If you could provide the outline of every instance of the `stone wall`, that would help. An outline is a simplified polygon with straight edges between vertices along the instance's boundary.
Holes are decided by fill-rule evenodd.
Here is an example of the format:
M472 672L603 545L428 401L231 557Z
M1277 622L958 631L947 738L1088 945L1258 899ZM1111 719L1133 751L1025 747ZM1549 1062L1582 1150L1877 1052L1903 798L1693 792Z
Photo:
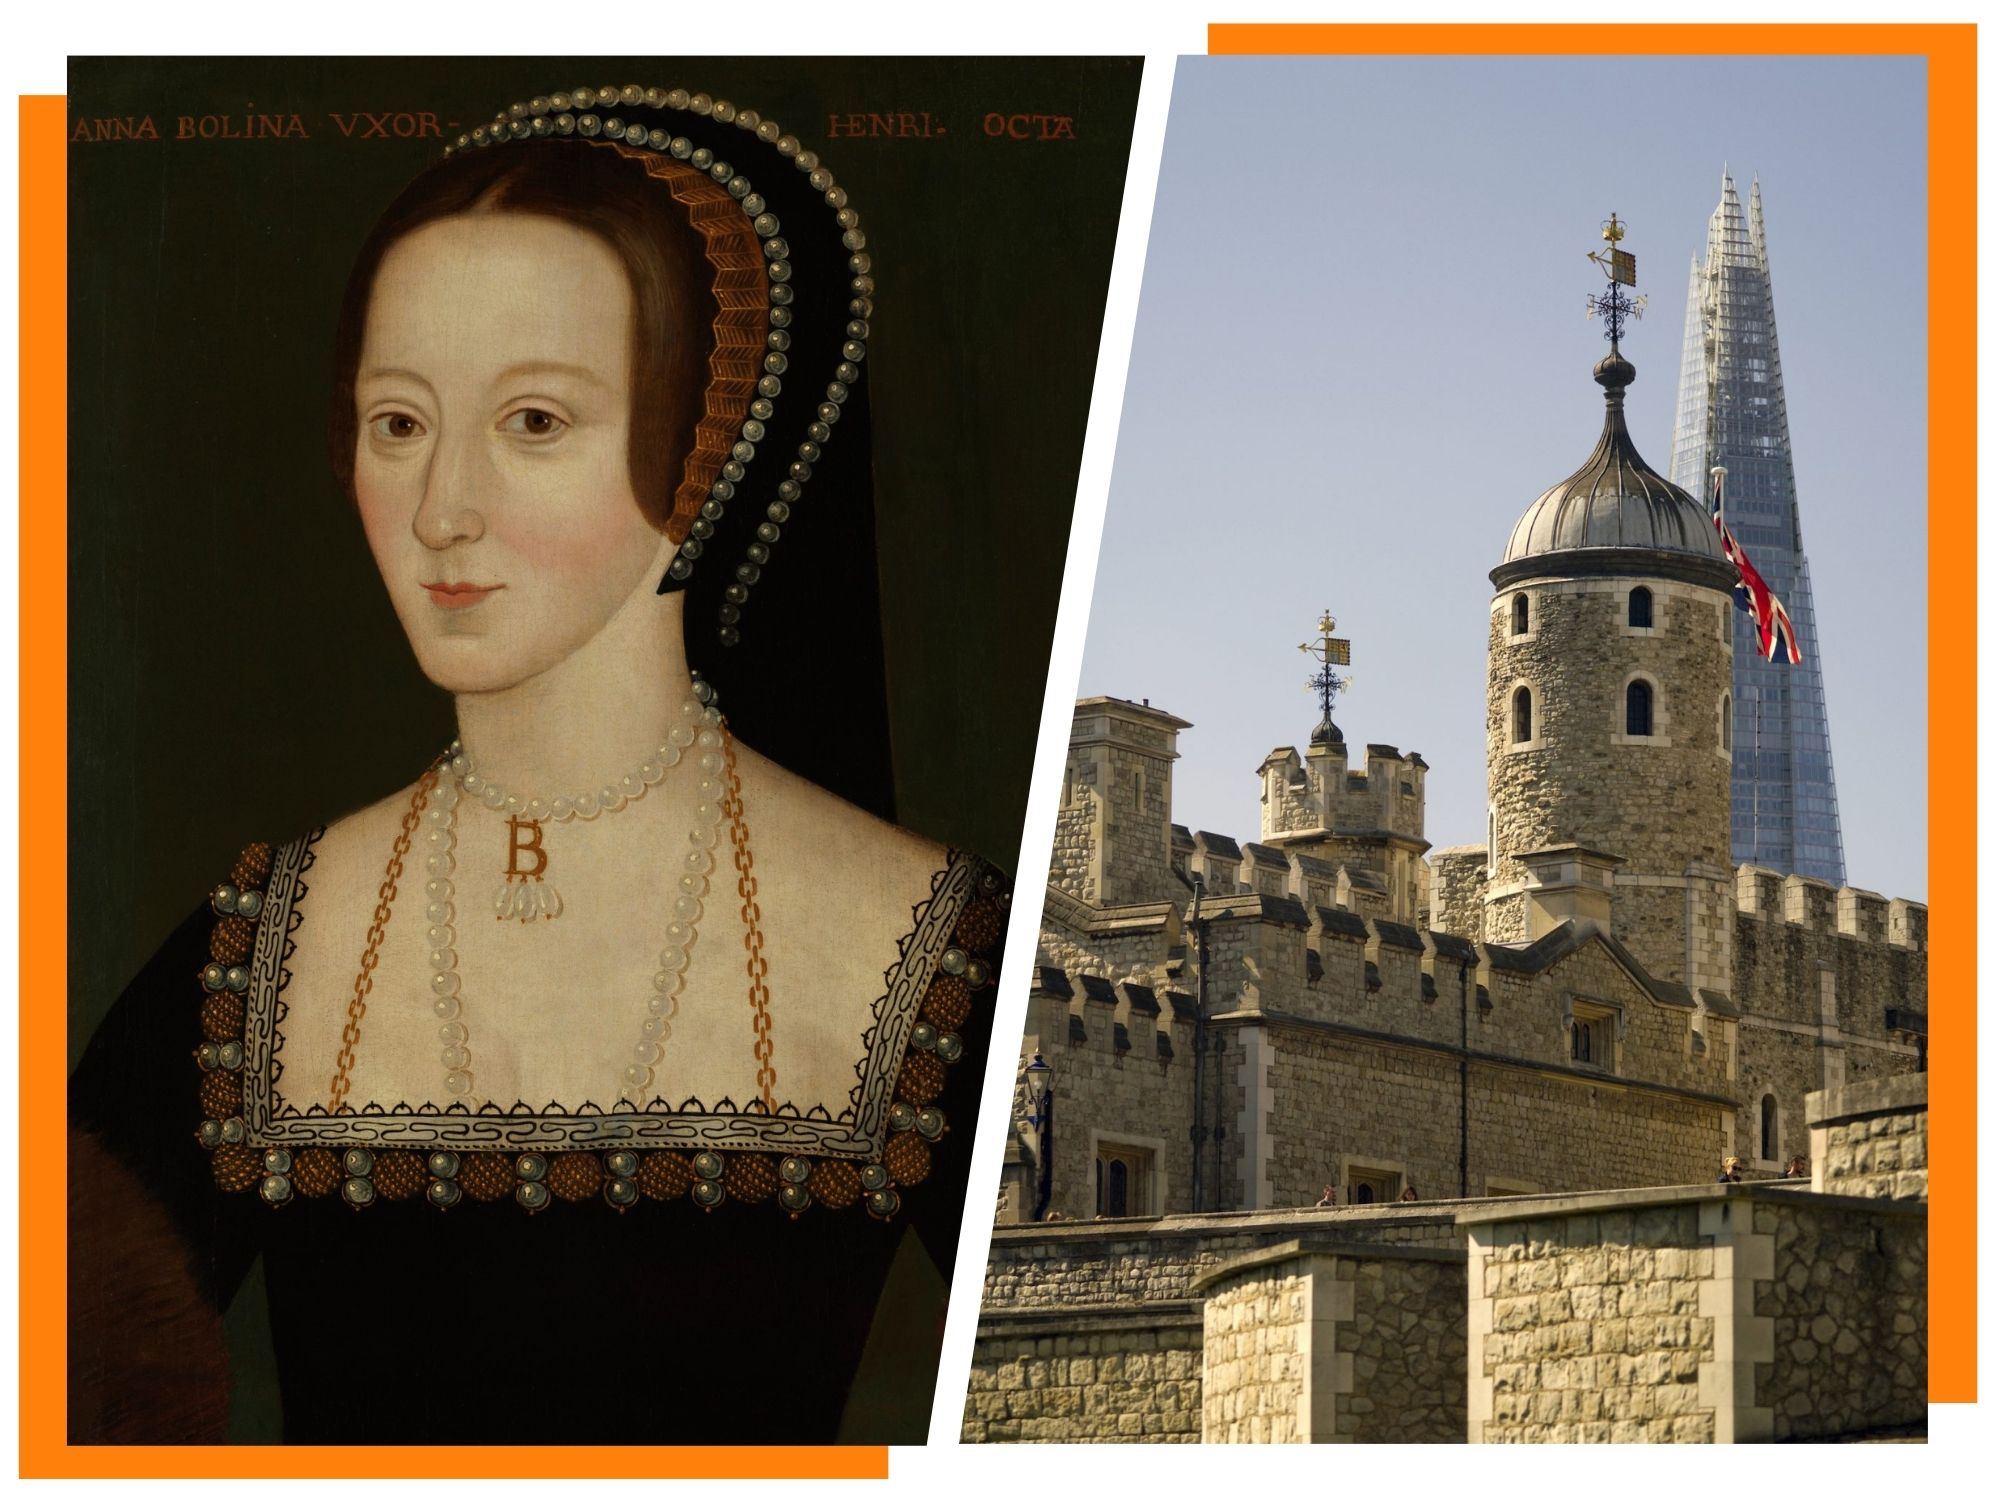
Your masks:
M1092 789L1084 779L1094 777L1096 768L1088 763L1071 768L1080 781L1058 811L1049 875L1050 885L1080 899L1094 901L1100 899L1094 860L1094 831L1096 815Z
M1193 1442L1201 1440L1202 1322L1198 1308L1145 1310L1140 1316L1083 1318L1019 1316L983 1319L976 1339L961 1437L966 1442Z
M1898 1212L1860 1212L1851 1202L1800 1194L1756 1207L1758 1229L1773 1236L1774 1278L1755 1287L1755 1313L1771 1323L1771 1358L1756 1367L1755 1405L1770 1413L1776 1441L1808 1441L1911 1429L1927 1422L1927 1218L1915 1204Z
M1470 939L1482 937L1482 913L1481 900L1486 872L1486 849L1484 845L1462 845L1432 851L1428 859L1431 872L1431 908L1426 919L1430 928Z
M1202 1398L1204 1442L1457 1442L1463 1438L1465 1418L1464 1260L1459 1252L1378 1245L1349 1250L1308 1250L1295 1241L1224 1266L1195 1283L1205 1295Z
M1281 1028L1271 1071L1271 1117L1284 1127L1275 1131L1267 1169L1271 1207L1310 1206L1328 1181L1345 1186L1344 1163L1400 1174L1393 1191L1412 1185L1424 1199L1459 1198L1459 1063L1456 1053L1292 1026ZM1726 1105L1577 1072L1559 1073L1475 1057L1468 1068L1466 1197L1529 1183L1541 1191L1560 1191L1579 1183L1597 1187L1634 1187L1712 1179L1725 1139Z
M1679 881L1690 864L1728 868L1730 759L1720 748L1718 704L1731 687L1732 653L1723 595L1709 589L1648 578L1572 579L1553 577L1502 590L1492 599L1488 648L1487 757L1489 803L1495 816L1498 857L1494 895L1517 888L1525 877L1519 854L1569 841L1620 855L1626 861L1614 903L1613 928L1656 976L1686 979L1687 948L1666 923L1664 887L1631 884L1632 876L1663 882ZM1653 742L1634 743L1625 736L1625 685L1637 673L1655 683ZM1628 591L1642 581L1654 592L1654 628L1634 633L1625 624ZM1513 691L1524 683L1534 698L1532 737L1523 748L1513 738ZM1488 938L1521 937L1516 896L1504 902L1503 932L1487 928ZM1522 592L1529 597L1531 630L1518 636L1512 633L1512 599Z
M1926 1421L1927 1221L1922 1203L1818 1194L1804 1183L1723 1184L1434 1205L1174 1217L1155 1221L1001 1227L993 1240L963 1430L972 1441L1332 1441L1673 1442L1801 1441L1913 1434Z
M1925 1410L1925 1221L1920 1207L1817 1195L1792 1185L1720 1185L1600 1196L1468 1212L1468 1434L1474 1442L1731 1442L1864 1436L1922 1423Z
M1448 1258L1384 1250L1368 1257L1345 1257L1339 1262L1343 1275L1351 1272L1355 1286L1355 1314L1352 1326L1338 1326L1339 1349L1352 1355L1352 1391L1341 1394L1335 1406L1334 1440L1357 1442L1462 1442L1466 1417L1465 1263L1459 1251Z
M1314 1243L1314 1235L1347 1246L1360 1243L1455 1249L1463 1243L1452 1204L1414 1204L1359 1208L1166 1216L1159 1219L996 1226L987 1264L982 1312L1056 1308L1090 1311L1191 1298L1196 1280L1227 1262L1295 1239Z
M1451 1208L1429 1205L999 1227L991 1249L963 1428L967 1441L1193 1441L1203 1438L1206 1389L1239 1413L1234 1428L1214 1413L1208 1441L1258 1440L1450 1441L1463 1431L1463 1249ZM1310 1263L1293 1296L1282 1262ZM1314 1359L1323 1367L1316 1399L1303 1380ZM1219 1295L1223 1303L1208 1315L1217 1341L1205 1341L1203 1308ZM1314 1316L1309 1283L1317 1275L1325 1288ZM1279 1347L1287 1342L1299 1358L1287 1361Z
M1475 1277L1471 1351L1473 1440L1492 1442L1710 1442L1716 1437L1714 1412L1699 1407L1698 1366L1715 1358L1715 1318L1703 1314L1699 1285L1714 1276L1714 1250L1698 1244L1695 1205L1676 1203L1475 1226L1468 1277Z
M1114 904L1174 899L1180 894L1171 859L1171 779L1178 732L1187 722L1149 706L1109 697L1080 700L1075 709L1065 771L1065 787L1056 848L1052 852L1051 883L1079 898Z
M1332 1258L1292 1254L1279 1261L1231 1273L1222 1283L1210 1286L1203 1304L1202 1379L1202 1440L1235 1443L1312 1442L1319 1423L1332 1427L1332 1336L1315 1325L1330 1324L1336 1314L1335 1293L1344 1292L1351 1313L1352 1286L1336 1287Z
M1174 995L1153 998L1150 992L1092 977L1051 975L1038 982L1031 995L1026 1048L1041 1054L1048 1066L1052 1113L1046 1137L1053 1154L1049 1211L1075 1221L1096 1216L1096 1161L1102 1144L1124 1145L1152 1153L1152 1175L1142 1188L1144 1201L1129 1205L1133 1215L1183 1211L1190 1206L1191 1148L1184 1122L1191 1117L1194 1055L1192 1023L1177 1019ZM1159 1008L1157 1016L1133 1007L1141 996Z
M1927 1074L1913 1073L1808 1095L1804 1106L1812 1143L1813 1181L1815 1190L1880 1198L1926 1199L1928 1195L1928 1137Z
M1742 1100L1736 1154L1775 1165L1807 1150L1807 1094L1914 1072L1919 1059L1911 1037L1888 1030L1890 1009L1921 1014L1927 1009L1927 910L1920 903L1883 901L1870 893L1746 866L1739 867L1732 997L1742 1010L1736 1091ZM1775 1100L1780 1151L1772 1157L1763 1152L1761 1102L1767 1093Z

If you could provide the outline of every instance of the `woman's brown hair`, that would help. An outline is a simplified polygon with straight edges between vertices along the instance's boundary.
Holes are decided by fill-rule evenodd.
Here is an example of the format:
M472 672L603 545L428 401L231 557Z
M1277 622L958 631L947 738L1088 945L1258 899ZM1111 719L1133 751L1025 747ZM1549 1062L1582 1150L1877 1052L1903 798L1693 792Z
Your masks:
M689 224L686 209L638 162L617 151L577 143L530 143L454 154L413 181L382 215L358 253L344 293L335 340L335 366L328 418L328 454L336 480L352 498L358 424L355 387L370 298L382 260L398 240L429 223L465 214L531 214L550 217L595 235L617 255L632 288L634 303L632 359L628 377L632 412L628 456L631 483L642 510L655 527L667 531L683 469L703 410L715 309L701 235Z

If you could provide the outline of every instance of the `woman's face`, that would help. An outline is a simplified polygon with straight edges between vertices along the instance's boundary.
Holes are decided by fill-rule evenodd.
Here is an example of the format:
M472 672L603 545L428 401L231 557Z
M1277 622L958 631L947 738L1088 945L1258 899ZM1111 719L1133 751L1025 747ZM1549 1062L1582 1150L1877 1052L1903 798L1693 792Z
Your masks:
M669 544L643 518L627 467L633 297L613 250L593 235L548 217L500 213L449 217L416 230L390 248L374 282L357 374L356 498L370 547L422 669L437 685L459 694L502 690L549 670L593 637L669 557Z

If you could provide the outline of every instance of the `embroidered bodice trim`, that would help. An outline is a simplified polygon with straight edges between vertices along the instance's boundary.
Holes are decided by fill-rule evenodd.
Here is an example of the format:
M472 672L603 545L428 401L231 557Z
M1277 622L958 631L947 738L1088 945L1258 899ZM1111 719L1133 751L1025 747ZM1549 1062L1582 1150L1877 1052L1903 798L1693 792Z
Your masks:
M527 1211L598 1197L621 1211L642 1200L686 1196L710 1210L731 1197L754 1203L774 1199L795 1217L815 1203L843 1209L861 1200L875 1217L889 1219L900 1209L899 1189L922 1182L948 1122L938 1104L949 1066L965 1053L958 1031L993 981L1010 896L1000 874L977 857L954 851L919 905L872 1010L848 1106L842 1113L731 1101L561 1106L354 1106L297 1108L280 1091L284 996L317 831L278 849L253 844L210 898L217 917L207 966L200 973L202 1042L195 1052L202 1120L196 1134L224 1191L255 1191L272 1206L337 1194L355 1208L421 1196L438 1209L510 1196Z

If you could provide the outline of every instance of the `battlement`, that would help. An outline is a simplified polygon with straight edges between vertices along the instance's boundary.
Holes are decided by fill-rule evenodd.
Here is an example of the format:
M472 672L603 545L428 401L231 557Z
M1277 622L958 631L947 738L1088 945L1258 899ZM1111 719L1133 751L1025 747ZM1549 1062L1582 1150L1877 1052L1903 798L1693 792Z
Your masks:
M1921 951L1928 947L1928 904L1903 898L1887 899L1874 892L1851 886L1835 888L1823 881L1795 874L1785 875L1765 867L1746 865L1736 867L1738 912L1767 922L1787 924L1816 934L1847 937L1866 944Z
M1245 894L1203 903L1202 924L1208 955L1207 995L1212 1014L1301 1022L1560 1068L1573 1064L1573 1022L1603 1030L1600 1048L1585 1058L1590 1070L1654 1085L1714 1092L1723 1089L1734 1011L1724 996L1707 1007L1684 985L1649 974L1630 951L1592 922L1567 921L1531 945L1487 943L1330 905Z
M1155 1064L1163 1071L1192 1061L1195 998L1177 989L1162 989L1134 980L1113 980L1091 973L1044 966L1037 968L1030 992L1030 1036L1040 1036L1040 1049L1053 1067L1061 1060L1051 1053L1051 1043L1059 1042L1069 1049L1084 1049L1117 1062Z
M1424 825L1424 781L1429 765L1417 751L1405 755L1392 744L1368 743L1361 766L1350 768L1346 742L1330 740L1312 743L1303 760L1292 746L1274 748L1258 769L1262 789L1261 837L1267 843L1339 837L1398 838L1422 842Z

